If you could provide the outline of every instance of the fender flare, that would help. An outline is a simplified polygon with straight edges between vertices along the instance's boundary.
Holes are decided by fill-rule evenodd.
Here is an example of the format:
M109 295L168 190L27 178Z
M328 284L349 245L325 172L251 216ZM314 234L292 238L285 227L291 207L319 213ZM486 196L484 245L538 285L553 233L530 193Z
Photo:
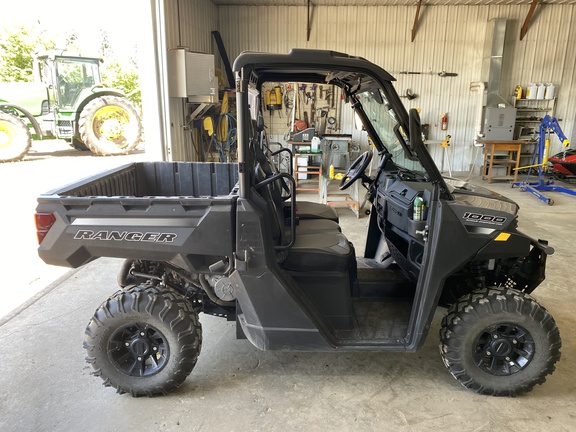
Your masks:
M5 107L11 108L15 109L19 111L29 120L33 127L36 135L41 139L43 139L43 135L40 127L38 122L34 116L28 111L22 107L16 104L0 102L0 108Z

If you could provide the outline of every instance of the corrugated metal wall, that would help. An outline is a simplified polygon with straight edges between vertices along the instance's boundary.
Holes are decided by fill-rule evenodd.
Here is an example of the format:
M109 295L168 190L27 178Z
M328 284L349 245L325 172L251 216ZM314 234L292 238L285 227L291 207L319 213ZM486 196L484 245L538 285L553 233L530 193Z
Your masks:
M554 82L558 96L557 115L567 136L574 138L574 114L576 107L576 79L574 68L576 60L575 31L570 24L576 13L576 7L571 5L558 6L540 5L539 11L524 40L519 42L519 31L528 11L528 6L445 6L423 7L420 14L420 22L415 42L409 42L416 8L403 6L351 7L313 7L311 41L306 41L306 7L284 6L222 6L218 7L219 27L229 56L232 60L242 50L286 52L292 47L330 49L364 57L384 67L397 78L396 88L402 95L409 88L420 97L411 101L405 100L407 108L420 107L423 123L430 123L430 140L442 140L448 132L452 137L452 168L459 171L469 169L473 151L478 95L470 91L470 82L480 81L484 41L487 23L491 18L504 17L509 18L510 69L503 74L510 93L501 96L510 99L516 84L526 85L530 82ZM432 72L456 72L459 76L442 78L436 75L402 75L401 71ZM449 127L446 133L440 130L440 115L446 111L449 117ZM440 147L430 145L437 164L442 165L443 154ZM560 144L556 142L552 151L559 150Z
M192 1L178 0L165 0L166 32L167 49L175 48L181 46L186 47L191 51L214 54L211 31L218 29L218 7L209 0L196 0ZM189 109L182 98L170 98L171 133L172 140L170 152L167 156L169 160L178 161L187 161L196 159L191 133L187 128L185 117L188 113Z

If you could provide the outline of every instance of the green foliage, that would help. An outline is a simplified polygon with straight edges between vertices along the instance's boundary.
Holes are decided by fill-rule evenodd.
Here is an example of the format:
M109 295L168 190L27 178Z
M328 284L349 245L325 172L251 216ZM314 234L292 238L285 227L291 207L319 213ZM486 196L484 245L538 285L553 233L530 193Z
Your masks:
M36 52L41 49L54 49L54 43L51 39L47 38L44 32L38 30L34 27L19 26L12 29L4 29L0 35L0 82L33 81L33 57Z
M130 58L128 66L120 64L118 60L115 59L108 63L105 62L104 67L102 72L104 84L109 87L117 88L123 91L126 95L136 106L141 107L141 94L139 86L139 76L136 61L132 58Z

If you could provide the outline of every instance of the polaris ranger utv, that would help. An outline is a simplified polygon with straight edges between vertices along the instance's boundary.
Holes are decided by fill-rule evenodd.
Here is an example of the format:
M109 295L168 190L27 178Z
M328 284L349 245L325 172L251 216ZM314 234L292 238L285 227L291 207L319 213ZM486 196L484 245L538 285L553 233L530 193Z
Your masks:
M440 326L440 353L448 369L465 387L482 394L513 395L529 391L553 371L560 356L561 339L553 318L530 294L545 278L546 257L554 251L545 241L530 238L517 230L517 204L486 190L444 180L422 142L418 112L405 110L387 72L366 60L335 52L294 49L288 54L242 53L233 64L237 78L238 164L154 162L130 164L39 197L36 218L42 258L48 263L77 267L101 256L127 258L118 278L122 288L99 306L86 329L87 360L107 385L136 396L165 394L182 384L196 364L202 341L199 312L235 319L238 337L245 338L262 350L341 351L416 351L423 345L437 307L449 306ZM323 204L296 201L294 176L278 170L267 144L261 118L261 91L265 82L304 82L339 86L365 128L380 158L373 178L364 174L374 152L368 151L352 163L340 185L343 190L358 180L367 187L371 207L366 244L361 258L339 227L337 212ZM381 259L385 252L391 254L394 263Z

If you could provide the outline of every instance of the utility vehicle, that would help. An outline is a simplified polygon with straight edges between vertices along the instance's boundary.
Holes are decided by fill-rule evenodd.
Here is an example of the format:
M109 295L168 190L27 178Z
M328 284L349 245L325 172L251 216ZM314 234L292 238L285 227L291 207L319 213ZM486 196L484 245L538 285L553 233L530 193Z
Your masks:
M142 124L137 110L120 89L106 88L102 83L99 66L103 59L70 52L52 50L39 53L35 56L33 68L35 82L0 83L0 162L18 161L24 158L31 148L32 139L53 138L63 139L79 150L89 150L98 155L113 155L130 153L140 142L142 137Z
M423 345L438 307L448 307L440 329L440 353L449 371L466 387L482 394L511 395L529 391L552 373L560 356L561 342L557 325L548 312L530 294L545 278L546 257L554 251L545 241L531 238L517 230L517 205L508 199L477 187L444 179L423 145L418 111L406 111L386 71L364 59L330 51L292 49L288 54L242 52L233 65L236 75L239 163L149 162L133 163L40 196L36 216L41 256L47 263L76 267L102 256L127 258L118 278L121 288L98 308L86 328L87 360L106 385L134 395L162 395L181 385L193 369L203 344L199 312L235 320L238 338L246 338L260 350L343 351L416 351ZM361 257L340 228L336 211L323 204L297 201L292 174L277 169L262 126L262 85L267 82L304 82L339 86L369 135L379 159L374 177L364 173L374 152L368 150L352 163L340 185L343 190L358 180L366 185L371 206L366 243Z

